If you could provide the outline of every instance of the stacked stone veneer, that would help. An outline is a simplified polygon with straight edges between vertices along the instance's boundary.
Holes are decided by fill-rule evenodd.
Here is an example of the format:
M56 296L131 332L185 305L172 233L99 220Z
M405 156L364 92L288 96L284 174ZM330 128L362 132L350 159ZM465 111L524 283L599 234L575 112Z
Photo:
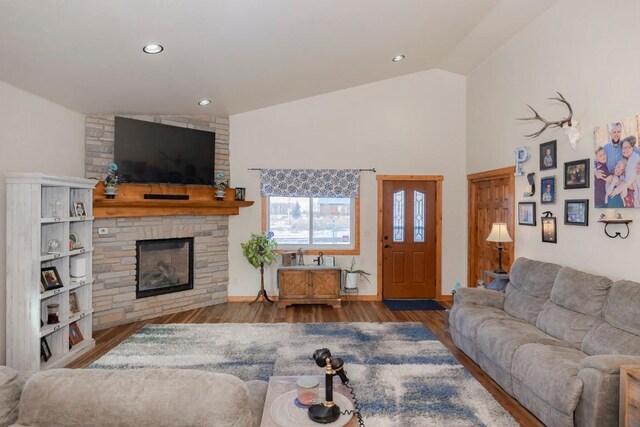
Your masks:
M94 228L93 240L94 244L93 263L94 286L93 284L94 329L98 329L225 302L227 298L228 278L228 216L180 216L119 218L97 219L95 227L109 227L109 234L101 237ZM190 290L136 299L136 240L194 237L194 288Z
M94 220L93 239L94 244L93 261L94 286L93 284L94 330L226 302L228 293L228 216L173 216L117 218L102 218ZM136 299L136 240L194 237L194 286L192 290ZM87 116L85 130L85 177L103 179L106 175L106 165L114 160L114 132L115 116ZM229 123L228 118L200 116L152 116L118 115L124 117L215 132L215 172L222 171L229 177ZM98 235L97 230L102 227L109 228L109 233L104 236Z

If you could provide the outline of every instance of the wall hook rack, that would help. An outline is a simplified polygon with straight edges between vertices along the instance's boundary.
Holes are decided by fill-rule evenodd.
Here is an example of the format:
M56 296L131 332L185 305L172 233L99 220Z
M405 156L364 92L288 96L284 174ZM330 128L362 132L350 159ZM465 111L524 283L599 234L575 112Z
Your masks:
M614 238L619 237L622 239L626 239L629 235L630 232L629 225L633 220L617 219L601 219L597 221L605 224L604 229L604 233L610 238ZM626 225L626 234L623 236L622 232L617 231L612 234L609 233L607 229L610 224L621 225Z

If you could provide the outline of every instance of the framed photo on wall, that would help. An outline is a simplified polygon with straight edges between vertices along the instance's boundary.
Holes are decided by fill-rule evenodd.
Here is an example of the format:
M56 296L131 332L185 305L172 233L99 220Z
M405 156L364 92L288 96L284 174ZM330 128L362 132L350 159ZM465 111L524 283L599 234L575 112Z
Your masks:
M555 176L551 176L549 177L545 177L541 178L541 204L554 204L556 200L556 191Z
M589 188L589 159L580 160L564 163L564 189Z
M543 171L543 170L556 169L557 167L557 151L556 140L540 144L540 170Z
M518 202L518 225L536 226L536 202Z
M593 203L595 208L621 209L626 208L640 208L640 202L637 195L626 192L624 187L630 182L625 182L631 174L638 175L633 170L634 165L638 163L637 151L640 146L637 142L640 138L639 120L640 116L628 116L594 128L595 150L595 155L593 179L594 197Z
M542 242L557 243L556 217L541 217L542 225Z
M578 200L565 200L565 219L564 223L568 225L588 226L589 204L589 199L580 199Z

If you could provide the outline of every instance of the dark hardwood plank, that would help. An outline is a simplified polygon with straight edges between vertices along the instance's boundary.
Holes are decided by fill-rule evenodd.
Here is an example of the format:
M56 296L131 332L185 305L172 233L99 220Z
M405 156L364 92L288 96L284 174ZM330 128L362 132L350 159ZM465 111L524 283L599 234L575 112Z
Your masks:
M206 307L115 327L94 332L96 347L66 367L71 368L82 368L86 367L147 324L194 323L282 323L363 322L420 322L426 326L460 362L515 419L523 426L542 426L539 420L510 396L461 351L456 348L445 328L445 312L436 310L424 311L389 311L381 301L354 301L349 303L344 303L342 308L334 309L329 306L315 305L292 306L278 309L276 304L236 302ZM452 303L440 301L441 305L450 309Z

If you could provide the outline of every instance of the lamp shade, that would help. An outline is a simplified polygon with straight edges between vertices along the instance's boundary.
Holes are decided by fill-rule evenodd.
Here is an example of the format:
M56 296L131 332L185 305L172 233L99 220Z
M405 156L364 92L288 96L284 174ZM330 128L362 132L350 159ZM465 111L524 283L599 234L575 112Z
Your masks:
M506 223L493 223L491 232L490 233L486 240L490 242L513 242L508 232L507 225Z

